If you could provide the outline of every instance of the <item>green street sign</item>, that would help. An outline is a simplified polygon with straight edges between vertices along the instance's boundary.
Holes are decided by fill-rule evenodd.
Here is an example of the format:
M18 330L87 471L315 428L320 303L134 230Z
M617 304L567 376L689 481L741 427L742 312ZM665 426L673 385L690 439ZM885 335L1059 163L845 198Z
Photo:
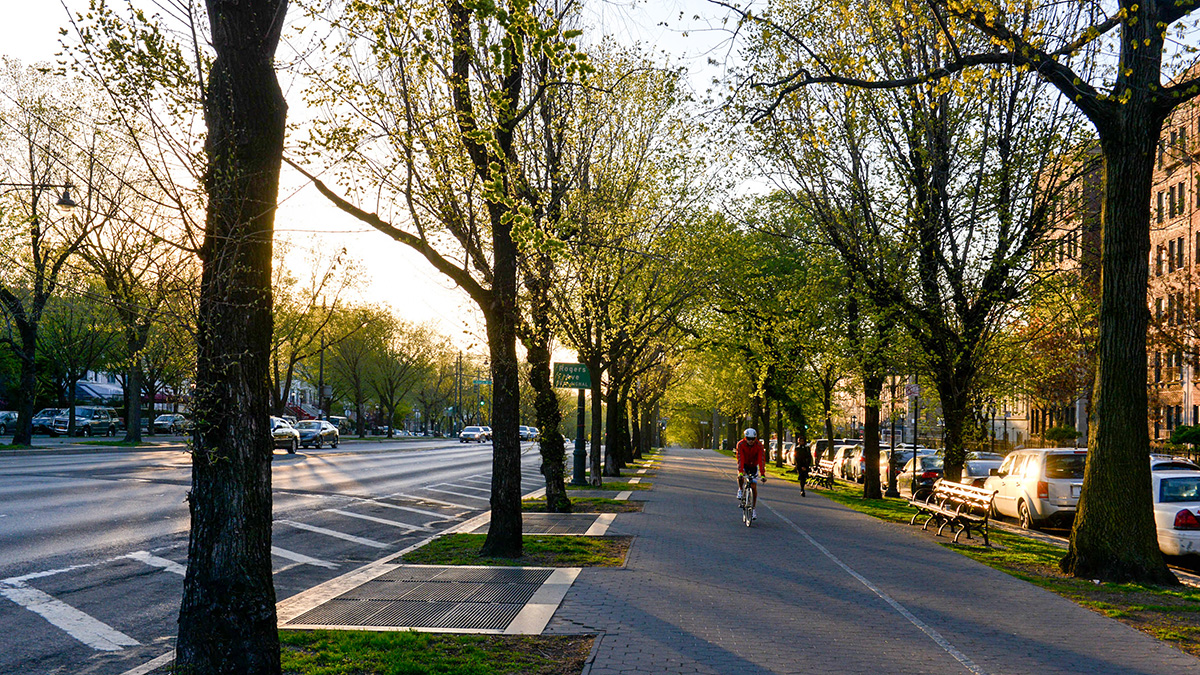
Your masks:
M493 380L488 379L475 379L474 382L475 385L491 385Z
M590 375L586 365L578 363L553 363L554 381L555 388L590 389L592 385Z

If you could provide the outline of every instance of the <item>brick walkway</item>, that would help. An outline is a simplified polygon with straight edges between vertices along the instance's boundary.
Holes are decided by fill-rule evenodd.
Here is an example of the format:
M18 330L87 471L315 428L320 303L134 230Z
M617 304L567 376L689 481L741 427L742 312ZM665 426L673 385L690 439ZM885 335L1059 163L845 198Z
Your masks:
M756 526L747 529L740 521L731 459L709 451L669 449L651 491L634 495L647 501L645 513L619 514L609 534L637 534L626 569L585 568L567 595L545 633L600 633L589 675L624 673L711 673L719 675L777 673L1028 673L1040 675L1054 673L1200 673L1200 661L1126 626L948 550L906 528L876 521L814 494L802 499L796 486L773 480L763 487Z

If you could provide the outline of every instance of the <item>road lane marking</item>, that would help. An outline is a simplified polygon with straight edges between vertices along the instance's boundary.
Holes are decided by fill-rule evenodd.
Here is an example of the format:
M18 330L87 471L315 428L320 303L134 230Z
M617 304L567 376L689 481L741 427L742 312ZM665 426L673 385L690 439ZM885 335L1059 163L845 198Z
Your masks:
M477 487L455 483L438 483L437 486L445 486L462 489L466 489L490 494L491 490L490 485L486 488Z
M478 483L486 484L490 486L492 480L488 477L468 477L463 479L462 478L463 482Z
M637 484L641 482L641 478L639 477L633 477L628 480L628 483L632 485L633 484Z
M336 569L338 565L333 563L314 558L303 554L284 549L273 545L271 551L273 555L298 563L312 565L322 567L329 569Z
M349 541L374 548L387 548L388 544L332 530L289 520L275 520L275 523L291 526L291 527Z
M388 498L403 498L418 501L422 501L440 504L469 511L475 510L479 507L474 507L427 497L421 497L400 493L396 493L388 496Z
M432 531L430 528L377 517L373 516L336 509L327 509L328 512L372 522L404 529L408 531Z
M363 503L383 507L410 512L435 518L439 520L446 520L456 518L457 515L446 514L407 506L399 505L373 500L363 500Z
M170 663L174 660L175 654L174 650L167 653L139 666L124 672L120 675L147 675L161 667Z
M621 501L629 500L632 494L632 491L622 491L615 496L614 500Z
M987 675L987 673L941 635L938 631L922 621L897 601L883 591L872 582L847 565L805 531L773 508L764 502L765 507L773 514L789 526L844 571L856 579L889 605L911 623L923 632L940 647L974 675Z
M441 493L449 494L470 499L474 499L484 501L488 501L488 497L481 497L477 495L473 495L430 487L425 489Z
M37 589L27 586L21 582L6 580L0 587L0 594L17 604L40 615L47 621L77 640L99 651L121 651L124 647L139 646L139 642L89 615Z
M616 513L605 513L600 515L597 519L589 528L585 533L585 536L603 536L607 531L612 522L615 520Z
M139 561L145 564L160 568L165 571L184 576L186 575L186 567L183 565L171 560L152 555L147 551L138 551L126 555L124 557Z

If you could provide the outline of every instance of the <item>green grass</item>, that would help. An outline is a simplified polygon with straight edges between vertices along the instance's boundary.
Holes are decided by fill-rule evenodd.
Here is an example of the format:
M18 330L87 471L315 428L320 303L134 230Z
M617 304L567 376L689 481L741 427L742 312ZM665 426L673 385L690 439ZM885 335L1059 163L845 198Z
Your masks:
M436 539L404 556L403 561L414 564L453 565L529 566L534 567L581 567L598 566L617 567L622 566L631 541L629 537L563 536L549 536L527 535L523 537L523 556L519 558L501 558L480 556L485 537L483 534L453 534Z
M572 675L581 672L594 640L591 636L488 636L395 632L321 631L280 631L282 672L289 675Z
M100 440L91 440L89 441L79 441L75 443L78 445L114 447L156 447L173 444L168 442L153 442L144 440L140 442L120 441L114 440L110 441Z
M626 500L620 501L612 499L595 497L579 497L571 500L574 513L616 513L641 512L645 506L643 502ZM528 512L546 512L546 503L545 498L522 500L522 510Z
M641 482L633 484L626 481L604 481L601 486L593 486L589 485L579 486L568 484L566 486L568 490L598 490L615 491L646 490L651 488L651 484L646 482Z

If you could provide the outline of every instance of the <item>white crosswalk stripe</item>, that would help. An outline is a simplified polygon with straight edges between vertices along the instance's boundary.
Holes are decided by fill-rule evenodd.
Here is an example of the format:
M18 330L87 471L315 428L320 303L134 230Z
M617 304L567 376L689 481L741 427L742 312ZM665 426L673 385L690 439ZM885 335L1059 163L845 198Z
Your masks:
M77 640L99 651L120 651L125 647L140 646L138 641L85 613L37 589L30 587L19 581L6 580L0 583L0 594L17 604L40 615L47 621Z
M401 505L392 504L375 500L363 500L362 503L377 506L419 514L441 520L452 519L457 517L457 515L453 515Z
M373 516L336 509L329 509L328 512L344 516L404 529L407 531L432 531L430 528L377 517Z
M272 555L286 559L298 563L312 565L330 569L336 569L339 565L325 561L299 553L284 549L277 546L272 546Z
M276 520L275 523L286 525L294 528L299 529L349 541L374 548L388 548L387 544L369 539L360 537L329 529L289 520Z
M483 501L487 501L488 497L484 497L447 490L430 487L425 489L427 489L435 492L453 495L470 499L475 499Z
M158 567L166 571L182 576L186 576L186 567L183 565L171 560L155 556L146 551L138 551L126 555L125 557L139 561L151 566Z

